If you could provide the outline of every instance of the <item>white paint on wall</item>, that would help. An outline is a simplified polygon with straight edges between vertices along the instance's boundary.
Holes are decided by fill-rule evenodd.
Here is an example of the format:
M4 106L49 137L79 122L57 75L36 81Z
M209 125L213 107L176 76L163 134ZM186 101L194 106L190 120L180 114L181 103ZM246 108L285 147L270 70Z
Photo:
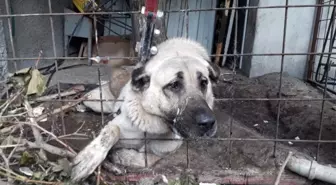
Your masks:
M273 8L271 9L259 9L257 13L256 22L255 36L252 54L275 53L282 53L283 33L285 12L285 8ZM314 15L314 7L302 7L300 8L288 8L287 28L286 31L285 53L304 53L309 51ZM281 64L281 56L253 56L251 62L250 77L260 76L272 72L280 72ZM303 55L299 55L295 56L284 56L284 71L295 77L303 79L306 71L307 56ZM285 5L285 0L259 0L259 6L268 6ZM289 0L289 5L310 5L315 4L316 0Z

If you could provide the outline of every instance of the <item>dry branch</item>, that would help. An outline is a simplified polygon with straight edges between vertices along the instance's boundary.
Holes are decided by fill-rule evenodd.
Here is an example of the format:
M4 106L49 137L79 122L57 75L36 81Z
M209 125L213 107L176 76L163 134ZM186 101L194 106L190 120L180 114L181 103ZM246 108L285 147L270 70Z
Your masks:
M62 155L63 156L65 155L64 151L60 151L60 149L50 145L48 145L44 142L42 137L39 131L40 130L48 134L54 138L55 140L66 148L74 155L77 153L70 147L64 143L64 142L57 138L57 136L38 125L36 120L32 117L34 116L32 110L32 108L27 100L25 100L24 103L28 113L30 122L25 124L27 124L30 125L33 131L33 132L35 139L35 143L38 147L43 148L49 152L57 153Z
M26 122L25 124L32 126L32 127L40 129L40 130L49 135L60 144L70 151L71 153L76 154L76 153L73 149L58 138L57 136L50 132L38 125L34 123L32 123ZM41 142L38 142L38 144L42 143L41 144L45 142L43 141Z
M77 94L79 92L81 92L85 90L85 87L83 85L79 85L72 88L73 89L60 93L58 93L45 96L39 97L37 98L33 101L31 102L35 102L46 101L58 98L72 95Z
M13 126L9 126L4 128L0 130L0 134L3 135L4 135L10 132L16 128L18 126L16 125L11 125Z
M278 185L280 182L281 176L283 172L285 167L287 164L293 153L290 151L287 156L284 163L282 165L279 172L274 184L274 185Z
M0 119L10 104L18 98L22 93L24 89L22 89L16 93L13 97L8 100L3 104L0 106L0 109L2 109L0 113Z
M69 103L59 108L53 110L53 112L45 114L42 115L36 118L36 122L38 122L45 119L46 118L51 115L60 113L65 110L70 108L78 104L87 98L86 96L83 97L74 102Z
M53 154L64 157L71 157L71 158L75 157L75 154L68 151L51 145L43 142L44 143L41 143L31 142L25 139L22 139L20 143L18 143L19 141L19 139L17 138L13 138L13 141L17 143L19 144L23 144L24 145L23 149L22 147L20 147L16 150L26 150L26 147L30 149L42 149L52 154Z
M9 178L11 178L22 182L29 183L39 184L54 185L62 185L65 183L59 182L51 182L35 180L28 179L27 177L20 175L10 170L4 168L0 166L0 175L5 176ZM4 173L5 172L7 173Z

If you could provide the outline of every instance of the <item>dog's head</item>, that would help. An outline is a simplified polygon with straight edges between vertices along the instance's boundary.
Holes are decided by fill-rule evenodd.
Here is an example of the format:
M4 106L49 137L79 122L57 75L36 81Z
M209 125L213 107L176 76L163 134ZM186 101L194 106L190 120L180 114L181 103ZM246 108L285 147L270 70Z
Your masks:
M212 86L218 79L219 72L219 68L210 62L205 50L197 43L186 40L179 39L166 42L159 47L159 53L144 65L135 69L132 74L131 84L133 91L139 95L142 107L147 113L161 117L167 121L173 129L186 138L191 137L214 136L217 128L216 118L212 110L214 101ZM179 48L173 48L175 43Z

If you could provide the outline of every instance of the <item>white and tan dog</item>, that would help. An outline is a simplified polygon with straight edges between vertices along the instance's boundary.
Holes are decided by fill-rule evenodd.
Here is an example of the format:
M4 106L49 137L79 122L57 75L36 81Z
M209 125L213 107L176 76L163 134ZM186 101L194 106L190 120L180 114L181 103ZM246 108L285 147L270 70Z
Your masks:
M110 103L108 106L113 108L116 113L116 117L103 128L98 137L93 140L89 145L76 156L72 163L73 167L71 177L73 181L79 181L91 174L110 152L114 164L133 167L145 167L144 153L145 145L143 138L152 138L146 143L148 167L150 166L166 155L174 152L180 147L183 141L174 139L204 137L202 136L212 137L216 133L217 125L215 117L212 109L214 101L212 86L213 82L217 81L219 73L219 69L212 63L205 49L198 43L194 41L182 38L173 38L161 43L158 47L158 53L154 56L145 64L137 67L132 71L130 80L124 86L118 95L118 99L123 99L123 102ZM95 110L100 111L100 103L96 101L96 104L85 104ZM106 98L113 98L117 96L111 92L103 95ZM143 139L141 140L129 140L131 139Z

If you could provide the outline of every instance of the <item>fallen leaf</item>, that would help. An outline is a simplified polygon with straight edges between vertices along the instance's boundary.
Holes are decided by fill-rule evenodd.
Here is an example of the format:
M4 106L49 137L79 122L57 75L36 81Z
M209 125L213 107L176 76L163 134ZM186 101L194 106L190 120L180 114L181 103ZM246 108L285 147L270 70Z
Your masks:
M34 173L30 168L26 167L20 167L19 170L20 172L27 176L33 176Z
M53 166L52 171L53 172L59 172L63 170L63 167L60 165L55 165L57 166Z
M39 96L45 91L46 87L46 85L44 77L37 69L33 69L31 72L31 78L27 87L27 90L26 95L30 95L35 94Z
M10 80L13 83L22 87L25 87L26 89L26 95L31 95L35 94L39 96L44 92L46 88L46 84L44 76L36 69L28 68L24 68L14 73Z
M38 153L38 155L43 161L47 161L48 160L45 152L43 151L45 150L40 149Z
M43 173L41 172L35 172L34 174L33 172L33 177L40 180L44 179L43 178ZM43 179L41 179L41 178L42 178Z
M26 68L22 69L14 73L10 80L11 81L15 83L17 85L22 86L26 86L31 78L30 72L32 68Z
M33 110L32 111L34 116L37 117L41 116L45 108L44 107L40 105L40 106L33 108ZM43 122L47 121L47 118L45 118L39 121Z
M16 75L24 75L28 73L32 68L28 67L30 68L24 68L14 73L14 77Z

